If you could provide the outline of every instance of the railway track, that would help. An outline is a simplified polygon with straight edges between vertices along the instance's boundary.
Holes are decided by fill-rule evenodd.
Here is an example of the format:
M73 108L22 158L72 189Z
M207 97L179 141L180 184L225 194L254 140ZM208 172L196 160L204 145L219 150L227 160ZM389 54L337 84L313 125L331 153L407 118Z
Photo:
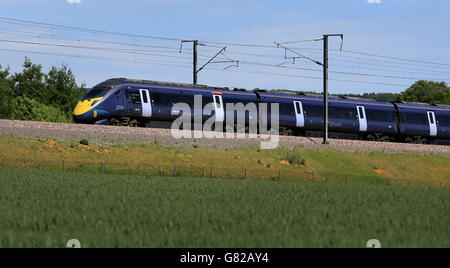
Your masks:
M54 138L63 141L76 141L82 139L87 139L93 144L101 145L135 143L156 143L176 146L189 145L193 145L222 148L230 147L251 146L257 146L268 137L258 136L256 139L247 137L242 139L224 139L191 138L177 139L171 136L171 129L143 128L138 128L73 124L23 121L0 120L0 135L11 135L23 137L46 138ZM287 136L280 136L280 146L289 148L293 148L299 145L312 148L333 148L348 151L374 151L397 152L413 152L450 155L450 146L418 144L411 144L387 142L378 142L354 140L347 140L331 139L329 146L320 145L322 139L318 138Z

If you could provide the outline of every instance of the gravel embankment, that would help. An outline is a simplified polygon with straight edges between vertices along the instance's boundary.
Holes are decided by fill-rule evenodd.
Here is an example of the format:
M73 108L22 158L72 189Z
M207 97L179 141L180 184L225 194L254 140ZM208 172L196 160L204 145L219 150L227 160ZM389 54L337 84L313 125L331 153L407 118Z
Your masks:
M54 138L63 141L78 141L81 139L87 139L93 144L103 145L124 144L132 142L143 143L157 143L177 146L186 145L194 145L223 148L229 147L250 146L260 145L264 137L239 139L228 139L224 138L216 139L199 138L183 139L176 139L172 137L171 130L165 129L136 128L105 126L53 123L21 121L0 120L0 135L12 135L25 137L48 138ZM438 154L450 155L450 146L425 145L382 142L376 142L345 140L339 140L331 139L329 147L349 151L375 151L398 152L414 152ZM290 148L300 145L311 148L328 148L328 146L321 145L322 139L315 138L280 136L280 146Z

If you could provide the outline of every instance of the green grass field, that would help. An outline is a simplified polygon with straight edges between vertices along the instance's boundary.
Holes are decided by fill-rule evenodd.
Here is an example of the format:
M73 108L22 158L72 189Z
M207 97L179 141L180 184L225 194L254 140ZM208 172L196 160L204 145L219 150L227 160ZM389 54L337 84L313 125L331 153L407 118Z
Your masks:
M231 180L188 178L177 178L65 173L55 173L43 171L27 171L2 168L0 179L0 247L64 247L68 239L79 239L83 247L287 247L365 247L368 239L379 239L384 247L450 247L450 215L447 208L450 203L450 190L445 188L314 184L310 183Z

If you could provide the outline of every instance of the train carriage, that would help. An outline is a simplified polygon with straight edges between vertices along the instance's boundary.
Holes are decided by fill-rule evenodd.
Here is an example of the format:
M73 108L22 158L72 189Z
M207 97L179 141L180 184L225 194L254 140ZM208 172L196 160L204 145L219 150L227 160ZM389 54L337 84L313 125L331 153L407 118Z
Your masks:
M213 87L118 78L108 80L94 87L83 96L74 111L74 121L78 123L157 127L170 127L173 122L182 115L183 111L174 110L174 105L178 103L184 103L188 105L192 116L196 111L195 106L195 96L202 101L201 106L211 104L211 114L203 114L202 123L214 115L217 122L225 122L233 117L234 123L238 122L238 113L227 109L227 104L240 104L258 107L260 103L268 103L268 122L271 121L272 112L270 107L272 103L279 103L279 125L281 130L286 130L300 135L321 134L323 130L323 99L319 97L300 95L290 95L274 94L261 91L244 91ZM450 107L441 107L428 105L395 103L386 103L356 99L341 99L329 98L329 127L331 137L344 137L375 140L391 140L417 142L450 143ZM249 124L251 118L258 115L245 110L245 125Z
M423 104L409 104L399 103L397 105L399 118L400 132L401 136L410 141L417 141L437 143L446 143L446 140L450 139L450 107L446 107L444 106L440 107Z

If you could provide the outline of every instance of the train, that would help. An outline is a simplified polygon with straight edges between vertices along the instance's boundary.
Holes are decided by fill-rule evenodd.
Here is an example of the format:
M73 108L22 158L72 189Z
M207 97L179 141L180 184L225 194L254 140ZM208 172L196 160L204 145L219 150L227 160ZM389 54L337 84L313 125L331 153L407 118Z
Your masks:
M103 82L90 89L82 96L74 110L73 118L76 123L87 124L141 127L168 127L181 115L173 113L172 108L177 103L185 103L194 108L194 96L201 96L203 103L211 103L216 121L227 121L226 103L256 104L259 108L260 103L272 104L279 103L279 121L280 133L295 135L318 137L323 133L324 118L323 98L307 94L301 95L272 93L262 90L248 91L240 89L212 87L208 86L118 78L114 78ZM343 98L329 98L329 132L330 138L338 138L383 141L438 144L450 145L450 106L415 103L399 103L379 102L355 98ZM249 113L246 113L246 122L248 122ZM270 108L268 112L270 119Z

